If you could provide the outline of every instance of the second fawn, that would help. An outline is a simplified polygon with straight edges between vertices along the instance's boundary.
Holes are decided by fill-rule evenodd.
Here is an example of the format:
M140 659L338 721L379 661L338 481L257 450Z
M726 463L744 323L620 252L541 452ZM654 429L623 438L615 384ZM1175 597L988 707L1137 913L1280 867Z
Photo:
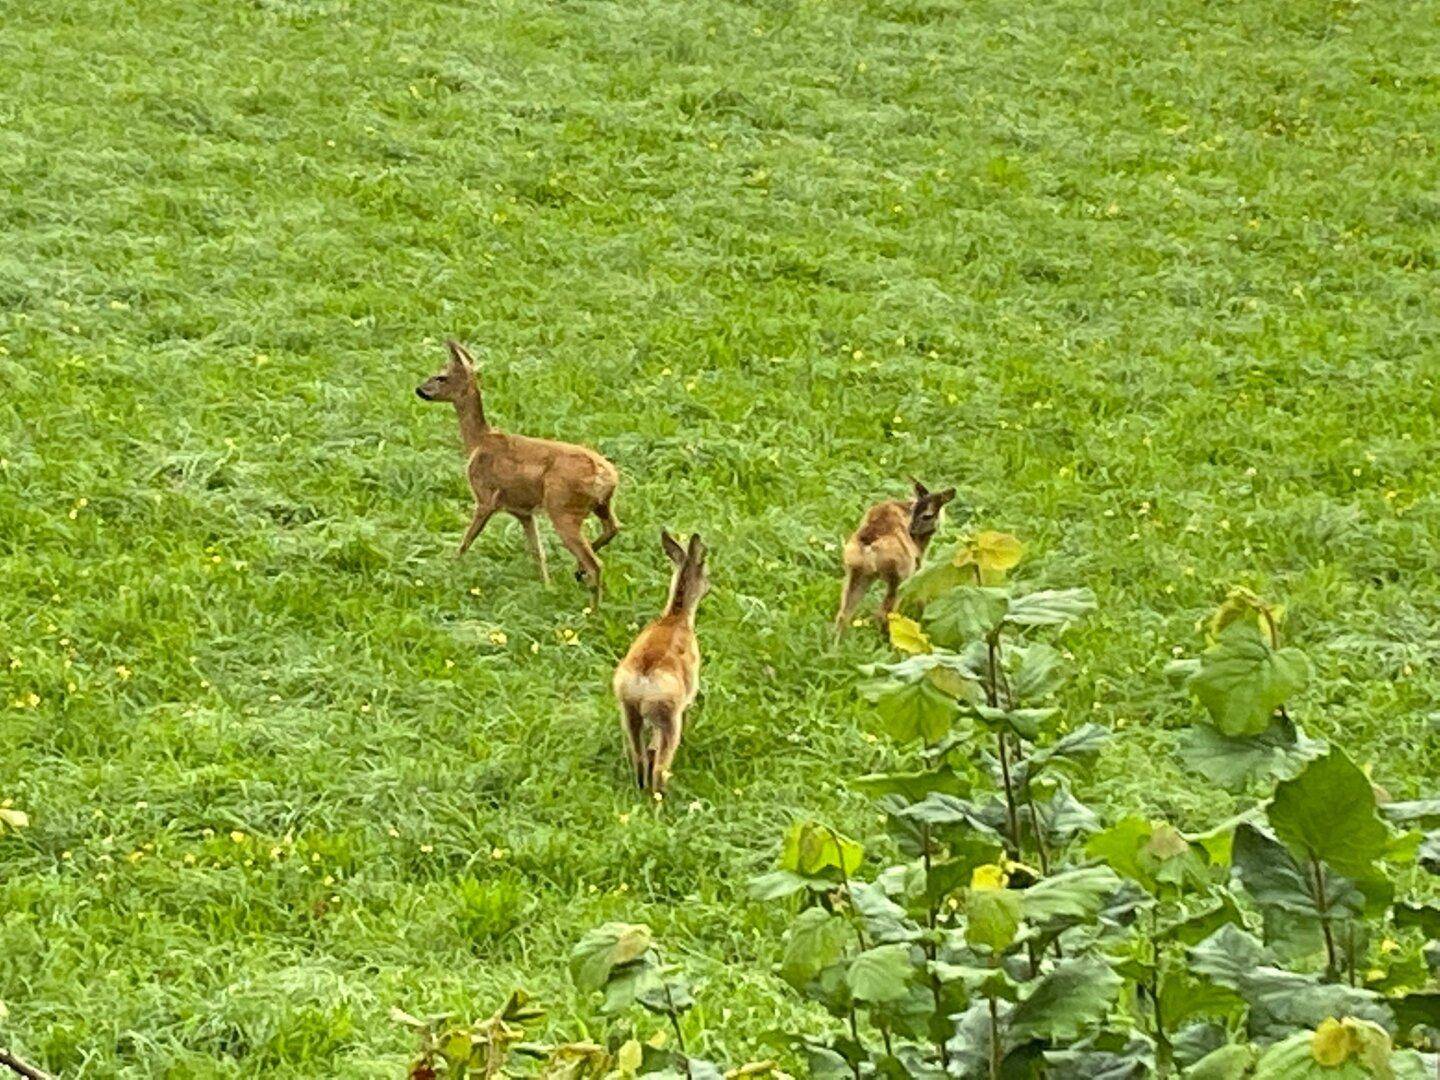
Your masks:
M839 611L835 620L835 634L840 636L873 582L879 578L887 584L879 615L882 628L888 628L888 616L895 606L899 586L919 568L926 550L937 529L942 508L956 496L955 488L933 493L918 481L914 481L914 498L909 500L888 500L872 506L844 548L845 577Z
M423 400L452 402L458 415L461 435L468 457L467 472L476 508L456 554L463 555L496 512L508 512L520 521L531 556L536 561L542 580L549 583L545 554L533 518L538 511L549 517L564 545L578 561L577 580L588 582L598 603L601 590L601 564L596 555L620 530L612 505L619 477L615 465L593 450L573 444L504 433L491 427L485 417L479 378L474 359L462 345L452 339L446 343L450 356L447 365L415 390ZM584 537L583 524L591 513L600 520L603 529L593 545Z
M657 795L663 795L681 738L684 714L698 692L700 656L695 630L696 608L710 587L706 564L707 550L698 534L694 534L684 548L667 532L662 531L662 548L675 567L664 612L639 634L613 674L613 689L620 707L622 733L638 787Z

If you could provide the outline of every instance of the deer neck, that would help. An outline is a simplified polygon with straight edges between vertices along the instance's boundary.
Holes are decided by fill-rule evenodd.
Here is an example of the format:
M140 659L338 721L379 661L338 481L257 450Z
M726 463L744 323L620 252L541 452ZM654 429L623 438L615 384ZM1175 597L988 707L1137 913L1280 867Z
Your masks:
M690 586L686 579L684 572L677 574L673 580L665 611L667 617L680 619L685 625L693 629L695 621L695 610L699 599L688 594Z
M467 452L473 452L490 429L484 414L483 405L479 389L472 384L468 392L453 401L459 421L461 437Z

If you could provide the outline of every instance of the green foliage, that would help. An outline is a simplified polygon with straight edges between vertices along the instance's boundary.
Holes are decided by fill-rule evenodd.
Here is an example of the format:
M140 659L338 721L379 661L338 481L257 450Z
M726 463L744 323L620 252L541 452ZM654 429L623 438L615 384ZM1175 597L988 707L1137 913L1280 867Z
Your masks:
M1199 667L1189 679L1190 689L1210 714L1214 724L1222 734L1232 736L1256 735L1268 729L1277 708L1305 687L1309 674L1308 662L1303 653L1293 648L1276 649L1251 623L1234 622L1226 626L1202 656Z
M783 920L748 903L736 885L765 857L756 840L810 815L868 842L877 828L837 778L882 768L843 673L876 649L868 632L825 652L841 538L864 501L905 492L905 474L948 476L997 528L1024 529L1039 567L1011 571L1028 585L1093 585L1104 607L1065 636L1076 661L1060 720L1125 725L1073 791L1108 822L1131 811L1199 827L1232 815L1238 800L1180 773L1168 751L1184 707L1152 675L1223 578L1289 591L1295 639L1316 661L1306 728L1333 739L1402 799L1433 792L1436 559L1433 76L1440 35L1430 4L975 5L919 0L834 4L435 4L284 0L223 4L16 0L4 8L0 322L0 791L33 822L0 837L0 982L8 1045L60 1075L368 1076L403 1064L409 1038L375 1020L377 1002L423 1000L464 1014L536 976L557 1017L581 1013L580 993L551 969L582 929L616 919L662 926L733 1013L711 1045L734 1060L758 1026L799 1025L808 1006L746 960L779 955ZM507 429L594 443L621 466L621 537L606 549L606 606L587 617L568 582L541 589L513 521L495 521L465 562L449 560L469 503L449 415L410 393L446 333L476 344L495 421ZM665 814L631 813L605 681L631 632L664 598L650 532L674 513L728 541L703 618L707 679ZM521 923L480 943L460 924L462 883L514 877L531 902ZM962 759L995 753L959 716ZM946 559L951 520L926 563L965 574ZM541 524L555 573L566 555Z

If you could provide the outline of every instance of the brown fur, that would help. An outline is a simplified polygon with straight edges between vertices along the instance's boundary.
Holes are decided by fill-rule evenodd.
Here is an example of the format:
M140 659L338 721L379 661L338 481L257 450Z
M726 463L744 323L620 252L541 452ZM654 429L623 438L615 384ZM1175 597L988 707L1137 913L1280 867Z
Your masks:
M563 544L578 561L577 578L588 582L599 602L602 566L595 553L614 538L620 527L612 508L619 475L614 465L598 453L579 445L504 433L489 426L485 416L479 378L473 358L463 346L453 340L446 343L451 356L448 365L416 389L421 399L452 402L457 412L463 442L468 455L467 474L476 502L474 514L456 555L463 555L496 512L508 512L521 522L528 549L547 585L549 580L544 551L533 519L537 511L548 516ZM602 532L592 546L581 528L590 513L602 522Z
M886 591L878 616L883 628L888 628L888 615L894 609L899 585L918 570L937 527L941 509L956 496L954 488L933 494L916 480L914 498L907 500L887 500L871 507L844 548L845 577L840 605L835 621L835 635L840 636L873 582L878 579L885 581Z
M696 695L699 683L700 654L695 629L695 611L709 587L705 547L698 534L692 535L687 548L682 548L668 533L662 532L662 546L675 567L665 611L638 635L616 669L612 685L620 708L622 733L638 787L659 796L664 794L682 735L684 714Z

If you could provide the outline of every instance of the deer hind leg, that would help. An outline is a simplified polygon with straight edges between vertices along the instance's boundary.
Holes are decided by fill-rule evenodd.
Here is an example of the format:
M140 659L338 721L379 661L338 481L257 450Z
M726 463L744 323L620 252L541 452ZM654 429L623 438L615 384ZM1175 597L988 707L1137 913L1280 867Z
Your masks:
M531 556L537 564L542 582L546 585L550 585L545 551L540 539L533 515L527 514L518 514L517 517L522 527L527 548Z
M552 521L563 544L576 558L578 566L576 573L577 580L590 584L597 607L601 597L601 574L602 566L593 549L584 536L582 527L585 514L567 512L551 514Z
M648 751L643 742L643 732L644 720L638 706L628 703L622 703L621 727L626 746L627 753L638 789L646 790L650 784Z
M602 524L602 530L600 534L592 544L592 549L597 552L613 540L620 530L620 524L613 511L613 493L602 501L596 504L592 511Z
M668 705L652 707L648 715L653 734L650 749L650 788L653 793L664 795L681 739L683 724L683 711Z
M456 553L457 558L464 555L483 530L498 507L499 496L498 492L477 499L474 514Z
M902 579L895 573L890 573L885 576L886 591L880 607L878 617L882 631L888 639L889 633L889 616L896 606L898 589Z
M835 634L837 638L843 635L844 631L869 588L873 579L859 570L847 569L846 577L842 589L841 603L835 621Z

